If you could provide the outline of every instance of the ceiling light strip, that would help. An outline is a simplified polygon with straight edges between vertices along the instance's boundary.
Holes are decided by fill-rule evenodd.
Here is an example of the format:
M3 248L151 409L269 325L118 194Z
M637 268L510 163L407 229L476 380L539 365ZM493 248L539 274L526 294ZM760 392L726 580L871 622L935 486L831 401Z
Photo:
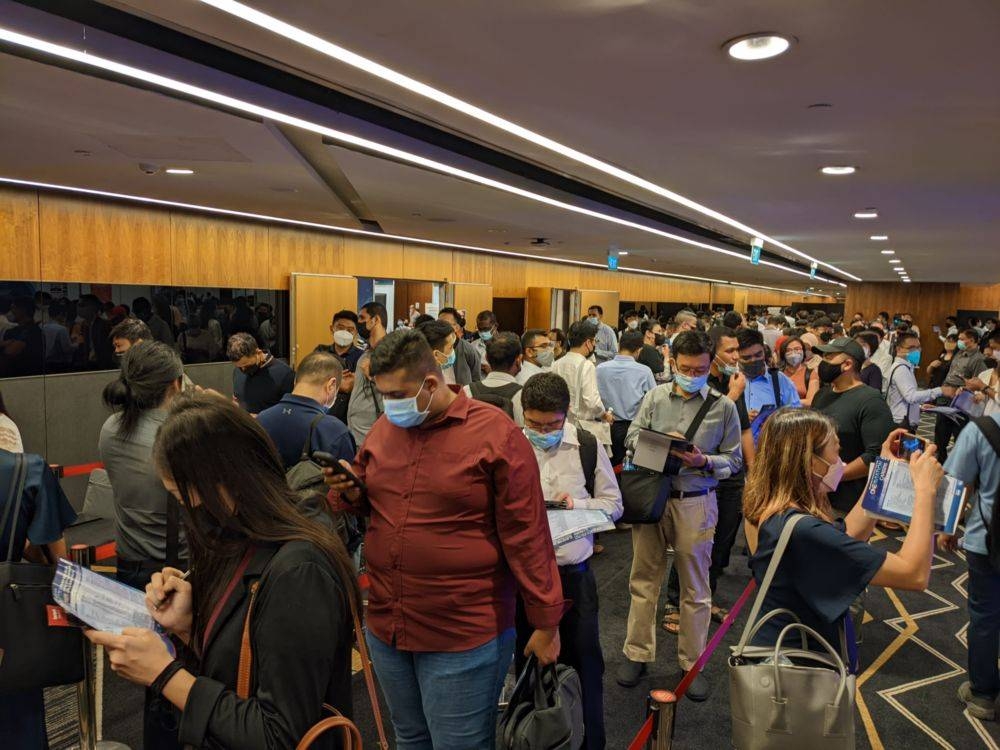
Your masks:
M403 74L265 13L233 0L199 0L205 4L232 15L370 74L481 121L568 158L646 190L745 232L752 236L757 236L802 258L819 264L858 282L862 279L798 250L730 217L614 165L572 148Z
M33 37L0 27L0 39L66 59L112 72L125 77L141 81L273 121L279 122L438 172L569 211L634 229L692 246L724 254L746 262L750 261L749 254L721 248L632 221L572 204L470 172L456 167L258 105L148 71ZM810 273L762 259L761 264L809 278ZM842 282L817 276L820 281L845 286Z
M214 215L229 216L284 225L309 228L381 239L386 239L465 251L595 268L607 271L606 264L538 255L395 234L391 234L355 228L203 205L66 185L0 176L0 184L57 191L178 209L189 210ZM737 285L807 296L829 297L820 294L766 286L747 284L718 279L634 268L623 268L619 270L717 284Z

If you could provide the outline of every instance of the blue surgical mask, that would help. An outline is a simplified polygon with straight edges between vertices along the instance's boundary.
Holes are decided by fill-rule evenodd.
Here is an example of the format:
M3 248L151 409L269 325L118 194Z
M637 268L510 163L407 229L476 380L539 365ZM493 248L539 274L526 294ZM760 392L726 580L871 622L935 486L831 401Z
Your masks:
M598 325L600 321L598 317L596 316L590 316L588 319L589 322L595 325Z
M384 414L390 422L398 427L409 428L423 424L429 413L430 400L426 410L420 411L417 405L417 399L426 383L426 379L415 396L401 399L384 399Z
M717 359L718 365L721 372L726 375L729 376L735 375L738 371L738 366L734 365L726 364L720 360Z
M960 340L957 343L957 348L960 350L965 350L967 347L966 341Z
M479 335L482 341L488 341L492 339L493 335L492 331L479 331Z
M533 446L542 450L548 450L560 444L563 436L563 428L555 431L546 433L542 433L525 426L524 433Z
M687 393L692 394L698 392L707 384L708 374L698 377L691 377L679 372L675 372L673 377L675 382L679 385L681 389Z
M456 361L456 351L453 349L443 364L441 365L443 369L448 369L453 367Z
M919 365L921 358L921 350L912 350L907 353L906 357L907 361L915 367Z

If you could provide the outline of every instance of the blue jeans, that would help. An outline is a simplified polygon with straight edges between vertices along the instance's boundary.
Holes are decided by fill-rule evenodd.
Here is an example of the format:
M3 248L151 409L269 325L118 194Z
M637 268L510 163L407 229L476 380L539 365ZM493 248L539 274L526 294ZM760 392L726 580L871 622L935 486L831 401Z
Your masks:
M391 715L398 750L432 750L437 747L452 750L492 750L495 743L499 695L513 655L516 631L512 628L475 649L458 652L402 652L367 633L366 638L376 673Z
M968 632L968 670L972 691L975 696L995 700L1000 692L1000 675L998 671L998 658L1000 631L1000 574L992 568L988 556L968 551L966 557L969 570L968 589L968 606L970 621Z

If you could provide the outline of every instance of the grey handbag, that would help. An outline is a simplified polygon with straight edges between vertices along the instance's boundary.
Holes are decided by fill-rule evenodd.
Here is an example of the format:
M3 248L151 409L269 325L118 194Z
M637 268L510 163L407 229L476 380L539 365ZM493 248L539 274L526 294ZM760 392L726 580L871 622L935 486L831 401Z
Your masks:
M731 714L733 747L739 750L846 750L855 749L854 713L855 697L855 676L848 673L844 660L822 636L800 622L790 610L774 609L758 621L758 615L796 524L804 515L798 514L786 521L740 640L729 660ZM795 620L784 627L773 647L753 647L748 645L763 624L777 615L789 615ZM826 654L808 650L807 635L826 650ZM797 630L800 648L786 643ZM846 640L841 629L841 647L846 654Z
M531 656L518 679L508 704L500 720L496 737L496 750L579 750L584 740L583 712L580 681L576 671L566 665L558 664L540 667L535 656Z

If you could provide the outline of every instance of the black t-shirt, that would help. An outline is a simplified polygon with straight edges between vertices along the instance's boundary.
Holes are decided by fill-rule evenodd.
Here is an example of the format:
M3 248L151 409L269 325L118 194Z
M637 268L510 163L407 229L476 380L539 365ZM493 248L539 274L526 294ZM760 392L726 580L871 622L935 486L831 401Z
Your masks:
M884 562L887 552L845 534L843 521L839 520L832 524L810 515L804 517L797 524L760 610L760 617L775 609L783 608L795 613L801 622L816 631L839 652L839 627L851 604L869 583ZM749 562L755 582L761 585L786 520L798 511L788 511L768 518L759 528L757 548ZM788 615L781 615L767 621L753 638L752 646L774 646L782 628L793 620ZM809 643L812 650L823 650L816 643ZM799 643L796 632L792 644Z
M653 372L654 376L663 373L665 368L663 354L654 346L644 344L637 359L638 362L647 366Z
M837 424L837 431L840 442L840 458L848 464L860 456L868 466L880 453L882 443L895 426L890 409L879 391L863 385L838 393L829 385L821 388L813 399L812 407L832 418ZM830 493L829 499L835 509L846 513L856 504L867 482L866 476L850 481L842 480L836 492Z
M291 392L294 386L294 374L290 367L282 361L273 358L253 374L248 376L238 369L234 369L234 378L233 382L234 392L240 405L251 414L256 414L278 403L284 395Z

